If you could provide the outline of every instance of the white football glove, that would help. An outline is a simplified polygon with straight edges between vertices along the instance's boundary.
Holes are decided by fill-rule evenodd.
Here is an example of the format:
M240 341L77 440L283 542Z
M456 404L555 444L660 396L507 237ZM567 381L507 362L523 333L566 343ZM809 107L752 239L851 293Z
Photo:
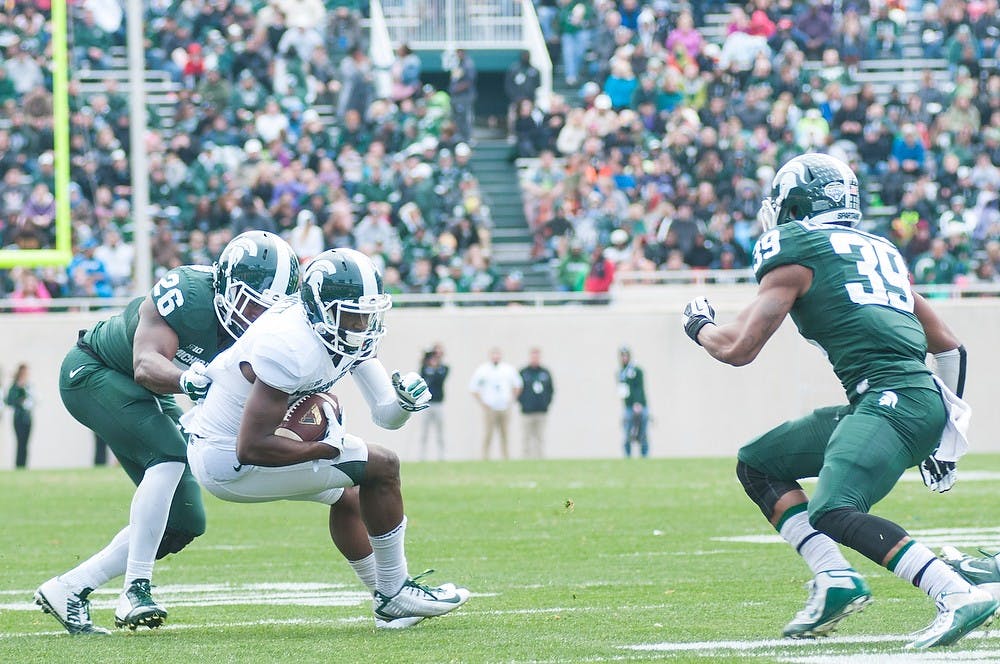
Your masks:
M701 345L698 339L698 334L704 326L711 324L715 325L715 312L713 308L705 297L701 296L690 301L686 306L682 315L682 321L685 332L692 340Z
M339 451L342 448L344 440L344 429L342 423L332 405L328 402L324 401L321 407L327 421L327 429L323 439L318 442L331 446Z
M402 409L411 412L418 412L429 407L431 393L425 380L417 372L409 372L402 377L399 371L394 371L391 377L392 383L396 393L399 405Z
M946 492L952 488L957 481L957 467L955 462L951 461L942 461L931 455L920 463L918 467L925 485L931 490L940 493Z
M195 402L203 400L206 396L212 381L206 374L207 366L201 362L195 362L190 368L182 373L179 380L180 390Z

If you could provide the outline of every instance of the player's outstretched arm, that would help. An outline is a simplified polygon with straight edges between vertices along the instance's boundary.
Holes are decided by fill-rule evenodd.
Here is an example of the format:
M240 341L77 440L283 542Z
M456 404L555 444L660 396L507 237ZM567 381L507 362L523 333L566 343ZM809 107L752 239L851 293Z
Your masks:
M179 342L177 334L166 322L157 310L151 298L147 297L140 306L138 323L133 342L133 364L134 378L137 383L158 394L170 394L180 392L180 378L182 371L171 362L177 350Z
M950 390L960 397L964 396L967 366L967 354L959 339L934 311L927 301L918 294L914 293L914 312L921 324L927 337L928 351L934 355L936 362L936 373Z
M240 463L268 467L286 466L309 461L335 458L339 453L337 449L321 441L307 442L275 435L275 431L281 423L288 407L289 394L257 380L248 364L243 364L244 376L253 382L243 413L237 441L237 458Z
M407 422L412 413L401 406L397 392L393 385L388 372L382 363L378 358L373 358L363 362L353 370L353 377L370 409L373 422L382 428L393 430L400 428Z
M808 268L798 265L783 265L769 272L762 278L755 300L737 315L733 322L722 325L709 324L703 326L698 333L697 340L711 356L720 361L735 366L743 366L753 361L770 338L779 327L799 296L807 291L811 284L812 274Z
M928 342L928 352L934 354L958 348L961 344L958 338L948 327L924 298L917 293L913 293L914 303L914 313L923 327Z

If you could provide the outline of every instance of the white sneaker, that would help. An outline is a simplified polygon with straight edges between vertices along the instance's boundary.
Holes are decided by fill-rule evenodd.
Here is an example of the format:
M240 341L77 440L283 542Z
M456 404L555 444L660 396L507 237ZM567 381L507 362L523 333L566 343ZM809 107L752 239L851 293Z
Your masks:
M35 603L40 606L43 612L52 615L71 635L90 634L110 634L109 630L94 625L90 616L90 602L88 597L92 589L87 588L78 593L56 576L44 583L36 590L34 597Z
M426 618L444 615L454 610L466 602L470 595L469 590L447 583L435 588L423 585L417 582L423 575L413 578L408 578L398 593L393 596L388 597L375 590L373 601L376 627L383 629L400 629L412 626Z
M966 591L942 594L937 603L938 613L931 625L917 633L914 640L906 647L916 649L922 649L953 644L978 626L989 624L1000 606L1000 602L993 598L991 594L983 590L973 587Z

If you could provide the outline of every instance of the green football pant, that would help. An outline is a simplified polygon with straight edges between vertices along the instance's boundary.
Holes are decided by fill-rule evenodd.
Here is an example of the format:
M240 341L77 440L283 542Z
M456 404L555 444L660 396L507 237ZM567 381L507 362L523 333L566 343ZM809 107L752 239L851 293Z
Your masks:
M75 419L105 440L134 484L138 485L147 468L162 462L186 462L186 442L180 431L179 418L182 413L172 396L157 395L134 382L132 378L110 368L75 346L65 357L60 372L60 392L64 405ZM200 487L186 466L174 495L167 524L168 532L172 530L196 537L204 533L206 522Z
M787 422L753 440L740 450L738 456L741 461L771 478L788 482L808 477L819 477L816 489L809 502L810 522L832 510L846 508L866 513L891 490L906 469L918 464L937 448L946 420L946 413L941 395L936 388L904 388L893 391L873 392L863 395L854 405L822 408L800 419Z

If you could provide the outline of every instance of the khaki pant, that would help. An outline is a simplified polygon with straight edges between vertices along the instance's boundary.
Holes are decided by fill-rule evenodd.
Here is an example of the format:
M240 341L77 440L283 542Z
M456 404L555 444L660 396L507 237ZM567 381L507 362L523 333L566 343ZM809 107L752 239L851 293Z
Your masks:
M438 460L444 460L445 452L445 448L443 414L443 402L432 402L426 410L421 413L422 425L420 443L420 459L423 461L428 459L428 447L431 436L431 429L435 429L438 452L437 456Z
M523 428L523 441L524 457L539 459L543 457L544 443L544 432L548 413L540 412L538 413L528 413L522 414Z
M496 411L487 407L483 407L484 419L484 432L482 448L483 459L487 460L489 457L490 444L495 430L499 432L501 457L505 460L509 458L507 430L507 426L509 418L509 410Z

